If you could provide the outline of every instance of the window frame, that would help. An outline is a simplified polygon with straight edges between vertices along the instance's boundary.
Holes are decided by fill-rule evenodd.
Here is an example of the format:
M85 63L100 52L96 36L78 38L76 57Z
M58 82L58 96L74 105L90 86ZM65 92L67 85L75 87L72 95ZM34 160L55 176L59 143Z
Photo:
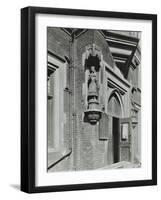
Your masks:
M56 109L53 114L54 127L53 134L53 140L55 140L53 144L53 148L49 148L47 145L47 169L49 170L60 161L66 157L67 156L71 154L71 149L64 147L64 142L63 138L64 132L64 119L59 119L61 118L65 118L64 107L64 92L66 88L67 84L67 63L65 59L60 58L52 52L48 51L47 61L47 72L48 74L48 69L49 67L53 69L55 74L54 81L54 88L53 88L56 94L55 96L53 105ZM47 92L47 97L48 95L48 90ZM63 78L62 80L62 76L63 74ZM47 132L47 136L48 138L48 134Z

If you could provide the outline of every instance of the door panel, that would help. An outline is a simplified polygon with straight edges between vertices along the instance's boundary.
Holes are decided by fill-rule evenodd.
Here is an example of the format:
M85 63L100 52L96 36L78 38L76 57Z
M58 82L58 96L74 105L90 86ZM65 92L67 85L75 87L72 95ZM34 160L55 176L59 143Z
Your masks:
M112 116L108 116L108 128L106 130L108 133L108 149L107 158L107 162L110 166L111 163L112 165L114 161L113 156L113 117Z
M120 161L129 161L130 163L131 159L131 118L121 118L123 119L119 119L119 123L120 129L119 127L120 133L120 146L119 144L120 148Z

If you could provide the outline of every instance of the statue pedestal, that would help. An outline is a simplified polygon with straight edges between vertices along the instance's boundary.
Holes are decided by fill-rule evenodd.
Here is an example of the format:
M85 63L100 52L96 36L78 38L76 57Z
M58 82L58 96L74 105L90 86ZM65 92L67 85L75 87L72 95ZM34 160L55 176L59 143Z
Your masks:
M84 112L85 113L85 117L87 121L93 125L94 125L98 122L96 121L99 121L101 117L102 111L98 109L89 109Z

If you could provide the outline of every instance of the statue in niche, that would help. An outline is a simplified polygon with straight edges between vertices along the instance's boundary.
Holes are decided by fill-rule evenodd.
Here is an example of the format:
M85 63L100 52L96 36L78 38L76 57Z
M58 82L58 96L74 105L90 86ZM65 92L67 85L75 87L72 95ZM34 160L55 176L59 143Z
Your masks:
M86 100L85 103L86 107L84 119L85 122L89 122L90 124L94 125L98 122L101 117L101 114L102 112L100 108L99 98L100 76L100 72L102 55L101 52L98 47L94 44L86 48L86 51L84 55L83 56L84 60L83 64L85 68L85 93L84 91Z
M88 84L88 95L92 95L96 96L94 95L98 96L98 89L99 89L97 81L97 73L95 69L95 66L91 66L89 77Z
M91 66L90 71L88 83L88 101L89 109L93 108L96 109L97 109L98 103L99 88L97 78L97 73L95 69L95 66Z

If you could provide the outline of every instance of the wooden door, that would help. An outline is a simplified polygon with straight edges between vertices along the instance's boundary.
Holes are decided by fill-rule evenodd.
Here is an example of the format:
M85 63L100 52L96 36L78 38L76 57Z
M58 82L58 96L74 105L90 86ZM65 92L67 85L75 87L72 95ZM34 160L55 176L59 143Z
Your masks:
M119 124L120 140L119 138L120 142L119 147L120 156L119 160L122 161L126 161L130 162L131 160L131 128L132 130L131 123L131 118L122 118L120 119L119 120Z

